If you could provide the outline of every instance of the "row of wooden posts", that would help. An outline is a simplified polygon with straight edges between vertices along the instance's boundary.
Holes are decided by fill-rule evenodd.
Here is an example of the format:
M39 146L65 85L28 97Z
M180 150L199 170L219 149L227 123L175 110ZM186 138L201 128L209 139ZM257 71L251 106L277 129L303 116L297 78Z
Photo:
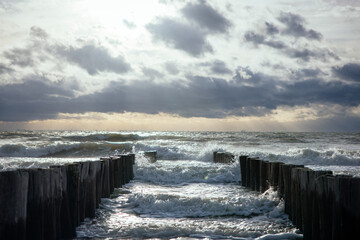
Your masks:
M80 162L40 169L21 169L0 172L0 238L5 240L18 239L24 240L29 239L45 240L52 239L70 239L76 236L76 227L88 217L94 217L96 208L98 208L102 198L108 198L115 188L118 188L127 183L133 178L133 166L135 159L135 154L127 154L106 158L102 158L98 161L88 161Z
M315 171L301 165L286 164L279 162L270 162L244 156L240 156L241 182L243 186L262 193L271 187L275 189L283 200L285 205L285 212L296 227L302 231L303 235L303 239L325 240L346 239L360 239L360 203L360 178L342 175L335 175L330 171Z

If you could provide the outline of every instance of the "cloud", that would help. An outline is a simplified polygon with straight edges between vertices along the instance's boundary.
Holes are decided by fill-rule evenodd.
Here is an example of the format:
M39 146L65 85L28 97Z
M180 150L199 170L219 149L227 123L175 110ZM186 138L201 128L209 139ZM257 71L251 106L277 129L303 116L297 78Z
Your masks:
M14 65L22 67L32 67L35 65L35 61L33 55L33 51L31 47L27 48L14 48L8 51L5 51L3 54L5 58L9 60L11 65Z
M32 26L30 29L30 36L37 38L44 39L48 38L48 34L45 30L41 28L36 26Z
M182 23L173 19L167 18L158 18L155 23L151 23L146 26L147 29L152 35L155 40L159 40L174 48L184 51L189 54L196 57L202 56L206 53L212 53L213 49L211 45L207 42L205 34L199 29L186 23Z
M216 60L211 63L211 71L216 74L232 74L232 71L227 67L225 62L218 60Z
M10 68L5 65L0 63L0 76L1 74L10 73L14 71L14 70Z
M61 82L51 82L44 78L39 76L32 76L25 78L23 83L12 84L0 86L0 114L1 118L0 121L25 121L42 119L55 118L57 113L69 110L64 104L74 97L73 89L66 88Z
M253 43L256 46L260 45L264 45L281 51L281 53L291 58L300 59L304 61L308 61L312 58L319 59L323 61L327 61L330 58L334 59L339 60L339 57L334 53L328 49L324 48L314 47L311 49L307 47L297 46L289 46L282 41L278 40L274 40L273 38L269 39L268 40L268 36L252 31L245 32L244 39L245 41Z
M193 3L189 3L181 10L185 17L201 26L213 33L226 33L231 26L231 22L205 1L201 0L194 4Z
M282 12L278 18L279 21L286 25L286 29L281 32L284 34L290 35L296 37L302 37L313 40L321 40L322 38L322 34L311 29L309 30L304 27L305 21L305 19L301 16L297 14L289 13Z
M202 76L189 76L182 81L157 83L153 81L143 80L128 82L119 81L110 83L107 87L94 93L75 97L73 88L61 82L52 82L42 77L31 76L25 79L23 83L0 86L0 121L21 121L38 119L55 118L57 113L114 112L136 112L154 114L161 112L172 114L177 114L184 117L199 117L220 118L233 115L240 116L262 116L279 107L307 106L311 104L334 104L346 107L360 106L360 85L355 83L346 83L339 81L328 82L323 79L316 69L307 69L299 70L300 74L308 76L306 80L296 79L302 77L294 73L296 81L288 82L281 81L275 77L252 71L248 68L239 67L234 77L229 80Z
M101 72L112 72L122 74L130 71L131 67L124 57L120 55L116 57L111 56L106 48L90 44L78 47L56 43L52 43L48 38L49 36L45 30L35 26L30 27L30 33L31 41L23 48L14 48L3 52L3 56L10 62L10 65L15 65L21 67L31 67L36 68L39 63L51 59L52 63L57 59L63 62L64 59L71 64L75 64L84 69L91 75L95 75Z
M349 63L339 67L333 67L333 72L339 77L346 80L350 80L356 82L360 82L360 65L355 63Z
M360 96L358 93L360 90L360 86L349 84L345 84L341 82L326 82L322 80L318 79L309 79L309 80L298 82L291 84L286 87L286 91L284 91L278 96L283 100L282 104L290 106L300 105L304 105L310 103L333 104L339 104L345 106L356 106L360 104Z
M280 32L278 28L278 26L277 28L274 24L267 22L265 22L266 28L266 32L268 35L272 35L277 34Z
M3 56L9 61L10 65L18 66L23 68L28 67L37 67L38 63L43 62L47 58L46 54L44 50L44 46L46 45L46 40L48 36L47 32L41 28L34 26L32 26L29 33L30 39L24 47L20 48L13 48L3 52Z
M142 71L145 77L151 80L154 80L156 78L161 78L165 75L160 72L156 70L151 68L144 67L143 66Z
M303 80L309 78L318 78L319 76L323 74L323 72L318 68L310 69L312 68L306 68L302 69L299 69L295 71L291 71L293 72L293 76L298 80Z
M173 62L166 62L165 65L164 65L167 72L173 75L177 75L180 72L177 65Z
M342 5L353 6L355 7L360 6L360 2L357 0L322 0L325 2L335 5L340 5L340 6Z
M122 56L112 57L104 47L91 45L90 44L78 48L71 46L59 45L55 46L56 51L54 52L58 55L64 58L68 61L76 64L80 67L84 69L91 75L95 75L100 72L104 72L125 73L130 71L131 67Z
M136 24L125 19L123 21L124 25L130 29L132 29L136 28Z
M287 48L286 44L280 41L276 40L266 40L266 36L264 35L258 34L254 32L250 31L249 31L247 32L246 32L244 37L246 41L254 43L256 45L260 45L260 44L268 46L272 48L280 49Z
M16 4L26 1L24 0L1 0L0 3L0 8L2 8L6 10L13 10L17 8L13 7L17 5Z

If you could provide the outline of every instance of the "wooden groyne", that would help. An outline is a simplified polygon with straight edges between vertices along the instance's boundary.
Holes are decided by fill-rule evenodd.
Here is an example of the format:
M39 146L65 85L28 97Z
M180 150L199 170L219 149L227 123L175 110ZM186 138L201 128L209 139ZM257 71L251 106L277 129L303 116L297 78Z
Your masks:
M232 154L227 152L213 152L213 161L216 163L230 163L234 162L235 158L236 157Z
M144 153L144 157L147 158L150 163L155 163L157 160L157 151L155 150L151 150L153 151L145 151Z
M53 239L70 239L76 237L76 227L88 217L94 217L96 208L98 208L102 198L108 198L115 188L119 188L133 179L133 166L135 159L135 154L128 154L106 158L102 158L98 161L91 161L79 162L58 166L54 166L44 169L20 169L0 172L0 239L8 240L13 239L19 239L23 240L30 239L44 240Z
M293 224L303 233L303 239L325 240L346 239L360 239L360 203L360 178L341 175L335 175L330 171L315 171L300 165L285 164L280 162L270 162L244 156L240 156L241 182L242 186L249 188L254 191L263 192L271 187L278 191L279 197L284 200L285 210Z

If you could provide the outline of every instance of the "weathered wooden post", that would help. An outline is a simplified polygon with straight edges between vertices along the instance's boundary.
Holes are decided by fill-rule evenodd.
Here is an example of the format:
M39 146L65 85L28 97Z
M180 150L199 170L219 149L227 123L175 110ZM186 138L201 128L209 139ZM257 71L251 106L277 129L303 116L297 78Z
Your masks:
M71 226L71 231L70 235L75 236L76 236L76 228L80 223L80 209L79 211L80 205L80 187L81 187L80 183L81 165L78 163L74 163L65 165L66 167L67 182L68 196L68 202L69 210L71 214L70 222L69 223Z
M317 178L315 189L316 189L316 197L317 197L316 201L318 202L319 222L319 228L318 230L314 229L316 233L317 232L318 232L317 239L323 240L327 239L331 239L332 232L331 228L332 224L332 216L333 218L332 212L333 206L332 208L333 203L332 202L333 200L331 195L328 184L334 181L334 177L332 176L319 176L321 177Z
M250 172L250 188L251 190L255 190L255 160L254 158L250 158L250 162L249 166Z
M246 159L246 187L250 188L250 178L251 180L250 175L250 159L248 156Z
M297 167L297 165L283 164L285 165L281 165L283 174L284 190L284 195L285 211L289 216L290 221L292 218L292 190L291 169Z
M292 214L293 212L292 220L295 226L297 226L300 230L304 230L302 228L302 211L301 196L300 179L300 175L302 171L307 170L304 168L297 167L292 169L291 177L292 181Z
M97 198L97 193L96 186L97 188L96 178L97 170L98 172L97 162L93 161L88 161L89 168L88 169L87 182L86 180L87 185L86 202L86 208L85 217L95 217L96 206Z
M359 209L360 197L360 178L356 177L342 176L337 176L337 187L335 194L335 206L337 221L333 223L333 239L340 237L344 239L360 239L360 233L358 228L360 225L360 213Z
M330 171L315 171L308 169L303 169L300 173L300 183L301 199L301 203L302 229L305 240L308 239L317 239L313 235L314 229L318 229L317 222L318 224L318 214L315 197L315 182L318 177L324 175L330 175L333 173Z
M101 161L94 161L92 166L94 167L95 175L95 182L96 196L95 200L96 206L96 208L99 208L99 205L101 201L101 198L103 190L102 191L103 183L103 178L102 176L104 172L103 164L105 164Z
M213 152L213 162L216 163L231 163L235 160L234 159L235 156L230 153L226 152Z
M26 236L26 227L28 195L28 189L29 175L27 172L20 170L14 170L10 171L6 171L0 172L0 239L10 239L8 240L16 239L23 240L27 239Z
M45 230L45 239L61 239L61 205L63 196L62 194L63 192L62 185L63 187L62 180L61 168L53 168L49 169L50 173L50 189L48 198L46 202L45 209L45 222L44 226Z
M60 224L61 228L60 230L62 239L69 239L74 237L75 235L75 227L73 224L73 212L70 212L69 193L71 191L68 187L68 182L72 180L70 178L68 181L67 170L68 165L64 165L60 166L51 166L51 168L58 168L61 174L61 181L62 197L60 211Z
M239 159L240 163L241 177L241 182L242 186L246 186L246 169L247 167L246 162L247 156L240 156Z
M276 191L278 187L279 181L279 170L280 162L270 162L270 177L269 175L270 184L274 189Z
M28 169L29 177L28 199L27 212L27 219L26 234L28 239L56 239L60 237L60 212L62 193L60 177L60 169Z
M42 169L28 169L29 177L28 201L27 210L27 219L26 234L27 238L43 240L45 235L44 231L44 227L45 217L44 215L45 201L46 196L49 194L48 188L49 189L50 176L49 171Z
M151 151L146 151L144 152L144 156L147 158L150 163L153 163L157 161L156 157L157 155L157 151L155 150ZM215 157L216 152L212 153L214 154Z
M284 187L283 170L282 165L284 165L284 163L280 163L279 165L279 169L278 184L278 196L282 199L284 196Z
M102 193L101 197L106 198L108 198L109 197L111 192L110 189L110 160L107 158L103 158L99 159L103 162L102 169L103 167L102 174Z
M266 166L266 175L265 173L266 179L266 189L270 189L268 188L272 187L271 176L272 175L271 168L272 163L268 161L265 162Z
M132 176L133 164L133 158L132 156L128 154L129 155L125 156L127 162L126 166L127 180L128 178L127 183L128 183L132 180Z
M131 181L133 178L134 180L134 171L133 167L135 164L135 154L131 153L133 154L127 154L129 155L131 159L131 164L129 165L131 165L129 170L130 176Z
M83 222L87 214L87 196L88 184L89 178L88 180L89 168L89 163L87 162L79 162L80 166L80 182L79 193L80 191L79 198L79 216L80 222Z
M264 193L268 188L268 180L267 171L268 173L267 167L269 163L268 161L260 161L259 170L259 176L260 180L259 185L260 183L260 187L259 189L261 193Z
M260 160L258 159L253 159L253 163L254 171L253 170L254 176L254 190L256 191L260 191Z
M114 172L114 188L118 188L121 187L121 164L120 157L119 157L116 156L111 158L113 162Z
M120 157L121 164L122 180L122 185L126 184L128 180L127 178L126 167L127 164L126 159L124 156L124 155Z
M110 179L109 177L110 181L109 179L110 187L110 194L114 192L114 174L115 176L114 171L114 164L115 164L113 159L111 158L109 158L109 175Z

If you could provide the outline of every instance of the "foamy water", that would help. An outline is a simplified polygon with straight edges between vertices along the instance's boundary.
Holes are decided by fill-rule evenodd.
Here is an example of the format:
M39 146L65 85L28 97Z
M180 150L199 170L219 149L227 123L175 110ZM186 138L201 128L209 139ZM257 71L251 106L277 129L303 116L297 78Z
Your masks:
M241 187L238 183L241 177L239 163L225 165L212 163L213 151L227 151L237 155L255 156L265 160L305 165L316 170L333 170L335 174L344 174L360 176L360 133L251 133L241 132L227 133L205 132L121 132L25 131L17 132L1 132L0 137L0 171L18 168L43 167L77 161L94 160L119 153L131 152L136 154L135 180L115 192L110 199L103 199L96 218L87 220L77 230L78 238L116 239L120 238L187 239L294 239L302 237L291 224L283 210L283 202L279 200L274 192L270 190L263 195ZM143 156L143 151L156 150L159 160L155 163L149 163Z

